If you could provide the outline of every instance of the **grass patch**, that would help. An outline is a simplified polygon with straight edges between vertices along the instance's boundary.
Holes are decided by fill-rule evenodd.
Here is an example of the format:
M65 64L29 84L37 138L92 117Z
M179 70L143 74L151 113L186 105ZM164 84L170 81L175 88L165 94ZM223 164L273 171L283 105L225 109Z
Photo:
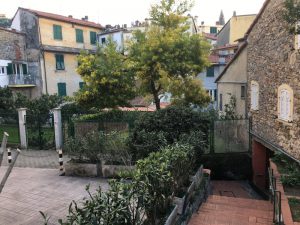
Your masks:
M17 144L19 144L20 143L19 132L18 130L19 128L17 124L1 124L0 127L0 132L1 142L2 140L2 136L4 132L7 132L9 134L8 143Z
M289 198L288 200L291 210L292 215L294 222L300 222L300 200L295 198Z

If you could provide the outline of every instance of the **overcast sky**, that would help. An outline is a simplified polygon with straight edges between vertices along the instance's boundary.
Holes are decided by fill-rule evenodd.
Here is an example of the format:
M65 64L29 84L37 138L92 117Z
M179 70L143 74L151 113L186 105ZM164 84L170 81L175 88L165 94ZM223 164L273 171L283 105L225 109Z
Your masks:
M155 3L160 0L0 0L0 14L6 14L7 17L12 17L19 6L38 10L48 12L64 15L66 16L71 15L76 18L81 18L88 14L90 21L98 22L103 25L109 24L113 25L120 24L129 24L136 20L142 20L148 16L149 9L151 4ZM250 14L256 14L263 5L264 0L195 0L195 5L191 13L194 16L198 16L198 22L205 21L205 24L213 24L218 20L221 10L223 10L226 22L232 16L234 9L237 13L237 15Z

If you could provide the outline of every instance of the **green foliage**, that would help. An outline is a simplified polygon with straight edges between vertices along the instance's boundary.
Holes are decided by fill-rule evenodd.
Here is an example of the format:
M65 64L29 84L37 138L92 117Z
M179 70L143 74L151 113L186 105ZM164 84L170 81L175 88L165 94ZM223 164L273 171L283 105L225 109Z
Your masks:
M300 222L300 200L295 198L289 198L288 201L290 206L293 219L296 222Z
M5 88L0 87L0 113L10 113L14 111L15 110L13 93L12 92L8 87L3 87Z
M172 197L177 193L181 191L186 191L186 186L188 185L189 175L191 171L193 154L192 147L187 145L173 145L165 148L158 152L150 154L150 156L142 160L138 161L136 168L129 176L132 178L131 182L120 180L119 181L113 180L110 181L110 189L107 191L98 190L95 194L91 194L88 187L89 198L84 200L80 205L74 201L71 203L66 221L59 220L61 225L87 225L91 224L100 225L120 224L125 225L155 225L162 224L166 215L169 211L172 201Z
M130 69L130 64L123 54L118 53L116 43L110 39L105 46L99 47L96 54L89 54L82 52L78 58L79 66L77 70L86 84L78 93L75 100L80 104L86 106L87 108L94 107L101 109L106 108L114 108L118 106L129 106L128 101L135 97L134 87L135 87L134 75Z
M300 26L296 24L298 24L300 20L300 5L299 1L295 0L285 0L284 5L283 15L283 19L287 22L290 33L295 34L299 34L300 32Z
M130 145L136 159L139 159L147 156L150 152L157 151L162 147L168 144L172 144L180 140L181 140L185 143L189 142L198 152L196 155L202 154L208 142L208 137L210 121L209 117L198 112L194 111L190 108L182 107L174 107L174 106L151 113L142 115L140 119L136 121L135 126L129 139ZM190 136L190 138L186 138L186 136ZM196 141L198 137L199 141Z
M230 95L230 99L229 103L224 105L224 115L223 113L220 117L220 119L227 120L231 120L240 119L243 117L238 115L237 116L236 109L236 96L228 93L229 97Z
M284 155L284 154L278 152L273 156L272 161L276 163L281 174L281 180L284 185L293 187L296 186L300 186L300 165L296 162Z
M72 160L76 162L98 163L103 162L112 162L120 164L129 165L131 164L131 157L127 148L126 143L126 139L122 133L113 132L106 134L103 132L91 132L82 137L71 137L67 139L64 145L64 151L71 156Z
M198 82L193 82L197 74L202 71L204 67L208 65L209 44L197 34L193 35L188 32L188 17L184 14L191 9L192 4L186 0L161 0L159 4L152 6L150 13L152 19L151 25L147 28L145 32L138 31L133 34L133 39L129 48L129 57L133 64L132 68L136 74L139 81L139 86L141 93L145 95L152 94L157 109L160 109L160 105L159 94L166 92L173 93L177 101L182 98L185 103L201 104L207 102L207 97L206 93L202 91L202 85ZM196 89L188 89L184 87L186 83Z

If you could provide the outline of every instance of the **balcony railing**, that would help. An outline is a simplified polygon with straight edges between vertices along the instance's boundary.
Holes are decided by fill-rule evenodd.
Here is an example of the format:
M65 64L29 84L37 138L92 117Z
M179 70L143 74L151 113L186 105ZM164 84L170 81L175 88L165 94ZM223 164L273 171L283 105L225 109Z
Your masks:
M35 76L28 74L24 75L20 75L16 74L18 75L9 75L9 85L36 85L36 81Z

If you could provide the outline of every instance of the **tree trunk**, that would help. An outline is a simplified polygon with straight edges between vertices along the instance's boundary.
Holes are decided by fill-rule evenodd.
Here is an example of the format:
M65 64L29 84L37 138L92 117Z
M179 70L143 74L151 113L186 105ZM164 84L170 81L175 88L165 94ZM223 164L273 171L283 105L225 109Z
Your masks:
M155 88L155 84L152 80L151 83L151 89L154 100L156 106L156 110L160 110L161 109L160 106L160 100L158 94L158 92L160 91Z

